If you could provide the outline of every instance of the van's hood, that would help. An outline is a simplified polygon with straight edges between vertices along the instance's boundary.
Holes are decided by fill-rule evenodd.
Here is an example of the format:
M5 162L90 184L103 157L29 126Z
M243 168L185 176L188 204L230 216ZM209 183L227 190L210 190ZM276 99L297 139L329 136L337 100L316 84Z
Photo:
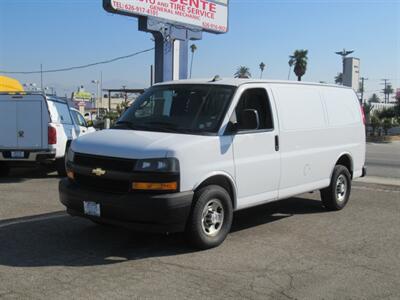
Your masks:
M166 157L169 152L174 152L175 148L191 142L197 139L205 139L201 136L197 136L180 134L175 134L159 132L141 131L113 129L94 132L80 137L73 141L71 148L75 152L104 156L125 158L132 159L149 158Z

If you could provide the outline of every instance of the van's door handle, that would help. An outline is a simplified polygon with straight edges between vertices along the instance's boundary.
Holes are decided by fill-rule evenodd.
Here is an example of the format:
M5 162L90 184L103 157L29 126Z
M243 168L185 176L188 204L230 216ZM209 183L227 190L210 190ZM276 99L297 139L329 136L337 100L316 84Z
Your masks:
M275 137L275 151L279 151L280 148L279 143L279 137L277 134Z

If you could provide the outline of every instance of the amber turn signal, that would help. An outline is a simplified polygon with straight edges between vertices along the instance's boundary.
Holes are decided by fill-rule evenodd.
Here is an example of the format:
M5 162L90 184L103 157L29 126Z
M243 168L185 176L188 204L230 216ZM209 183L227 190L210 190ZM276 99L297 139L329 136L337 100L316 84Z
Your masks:
M144 182L133 182L132 185L132 189L137 190L141 190L162 191L166 191L177 190L178 184L177 186L177 182L160 183Z

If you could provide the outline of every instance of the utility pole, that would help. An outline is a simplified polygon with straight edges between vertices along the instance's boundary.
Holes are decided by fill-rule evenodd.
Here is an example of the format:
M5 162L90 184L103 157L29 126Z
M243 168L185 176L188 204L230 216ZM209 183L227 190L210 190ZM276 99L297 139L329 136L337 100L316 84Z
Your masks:
M40 64L40 69L41 83L41 90L43 93L43 73L42 64Z
M100 90L99 88L100 96L100 103L99 105L102 109L103 107L103 92L102 94L103 88L103 79L102 70L100 73ZM98 114L99 116L99 112L97 112Z
M363 96L364 98L364 81L368 80L368 78L361 77L361 105L363 105L364 101Z
M154 72L153 69L153 65L151 65L150 68L150 86L153 86L153 82L154 74L153 76Z
M388 102L387 99L388 98L386 92L389 80L390 79L381 79L384 83L383 82L384 86L384 91L383 89L384 95L384 103L387 103Z

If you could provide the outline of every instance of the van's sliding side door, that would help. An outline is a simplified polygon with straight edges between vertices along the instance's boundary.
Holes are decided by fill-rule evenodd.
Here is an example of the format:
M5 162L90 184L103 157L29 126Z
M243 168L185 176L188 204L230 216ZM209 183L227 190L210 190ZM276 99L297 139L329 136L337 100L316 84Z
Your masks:
M231 118L231 123L236 124L236 133L233 138L233 143L236 179L238 194L238 209L271 201L272 200L277 200L280 176L279 130L273 98L269 96L268 88L263 86L249 85L249 87L243 89L235 110ZM257 112L259 120L259 128L254 130L243 129L247 121L243 119L245 110L252 110Z

